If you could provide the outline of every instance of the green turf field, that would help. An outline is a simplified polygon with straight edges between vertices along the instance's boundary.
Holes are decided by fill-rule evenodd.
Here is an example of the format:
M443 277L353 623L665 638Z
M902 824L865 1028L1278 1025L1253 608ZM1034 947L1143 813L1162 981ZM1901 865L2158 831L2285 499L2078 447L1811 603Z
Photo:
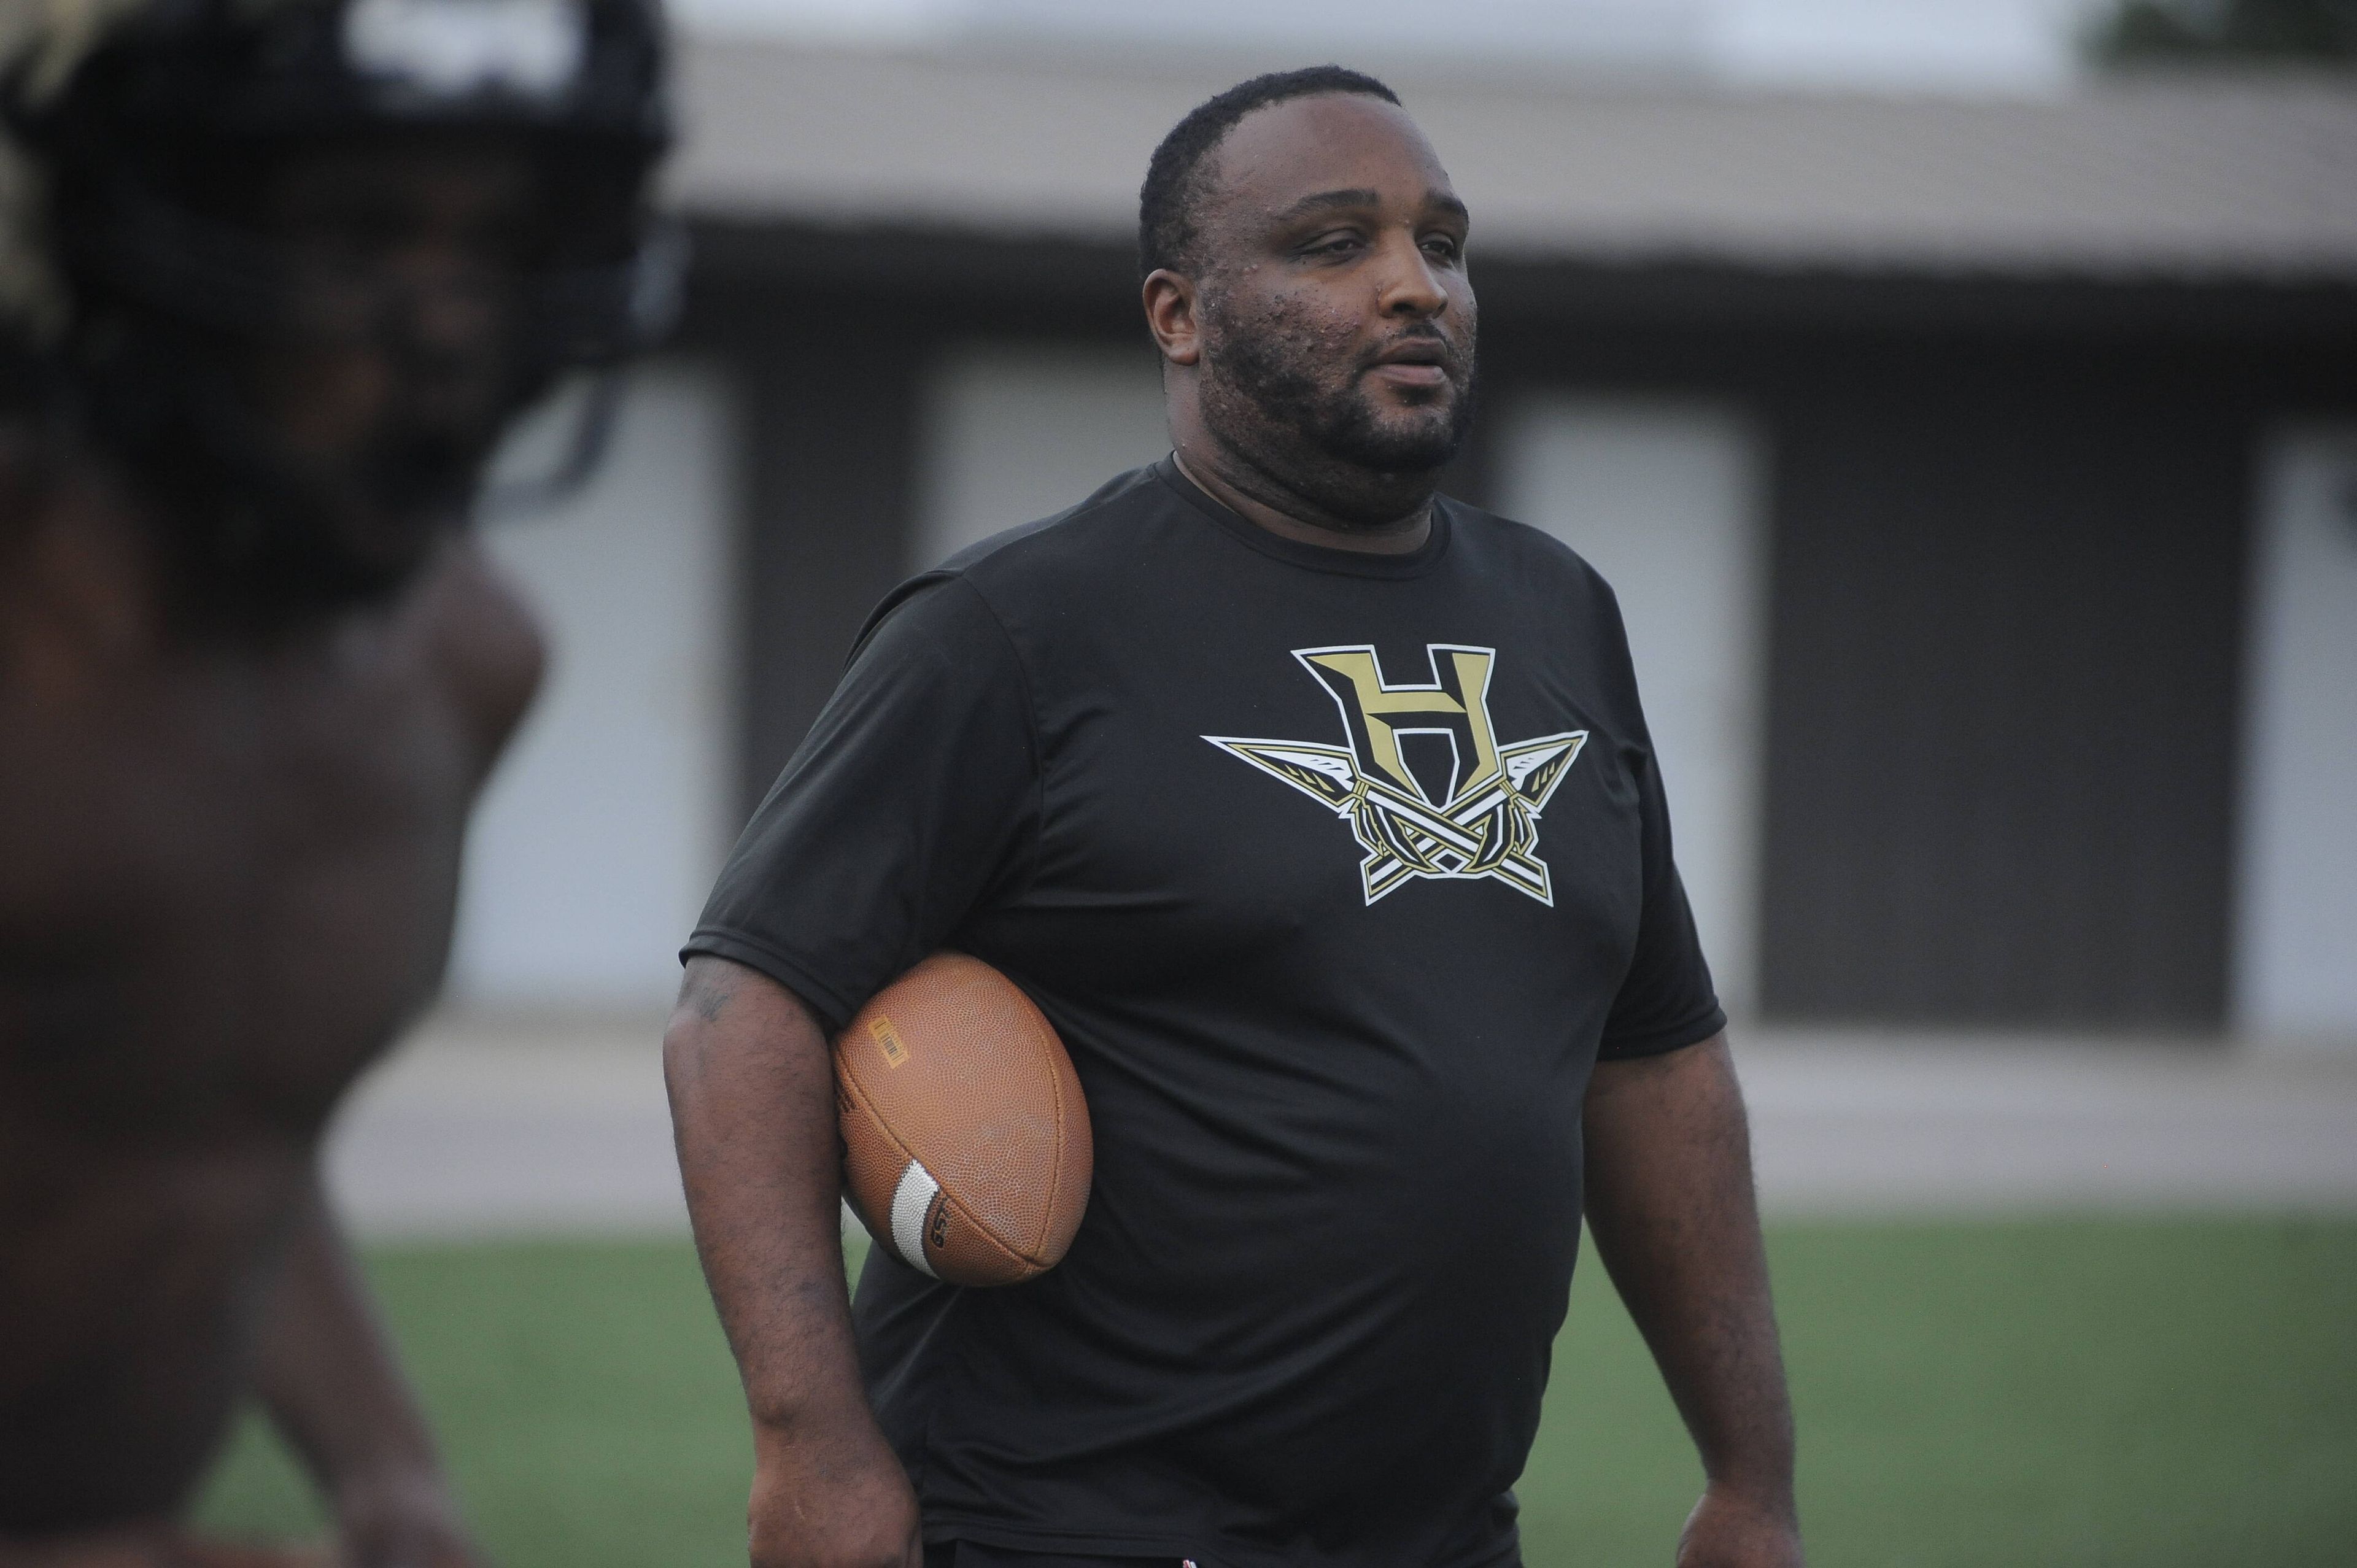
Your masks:
M2150 1221L1951 1225L1784 1224L1770 1236L1803 1437L1802 1501L1814 1568L2005 1565L2008 1568L2264 1568L2357 1561L2357 1221ZM503 1568L687 1568L740 1563L747 1447L735 1380L688 1248L679 1245L550 1244L389 1249L372 1254L371 1267L441 1430L476 1523ZM1584 1270L1556 1359L1546 1423L1521 1489L1531 1566L1663 1564L1699 1476L1638 1341L1596 1271ZM208 1523L227 1530L278 1533L311 1528L317 1516L285 1461L255 1424L243 1432L202 1508Z

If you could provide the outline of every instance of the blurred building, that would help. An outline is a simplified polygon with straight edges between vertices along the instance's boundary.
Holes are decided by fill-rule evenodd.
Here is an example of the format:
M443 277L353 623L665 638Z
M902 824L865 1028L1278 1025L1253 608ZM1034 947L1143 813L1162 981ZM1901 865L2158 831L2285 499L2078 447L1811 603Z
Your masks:
M2005 102L1803 95L1394 72L1474 211L1486 414L1450 490L1555 532L1598 564L1624 598L1698 916L1730 1002L1768 1017L2182 1031L2357 1041L2357 88L2321 81L2150 81ZM1164 449L1157 366L1137 316L1135 192L1151 146L1192 102L1271 60L1163 62L1017 52L857 52L705 41L683 59L691 139L671 184L700 242L691 317L674 353L639 381L610 473L569 515L503 528L494 541L549 607L561 676L477 825L456 982L483 1003L656 1004L720 853L830 690L854 631L889 585L971 540L1059 509Z

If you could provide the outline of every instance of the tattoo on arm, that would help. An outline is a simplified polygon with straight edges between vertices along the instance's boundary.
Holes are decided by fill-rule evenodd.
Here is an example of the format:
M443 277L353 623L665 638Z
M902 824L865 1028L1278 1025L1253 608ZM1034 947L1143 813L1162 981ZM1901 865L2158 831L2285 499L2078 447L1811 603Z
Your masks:
M691 970L686 982L688 994L683 999L707 1023L716 1022L723 1015L734 996L734 987L717 965L699 965Z

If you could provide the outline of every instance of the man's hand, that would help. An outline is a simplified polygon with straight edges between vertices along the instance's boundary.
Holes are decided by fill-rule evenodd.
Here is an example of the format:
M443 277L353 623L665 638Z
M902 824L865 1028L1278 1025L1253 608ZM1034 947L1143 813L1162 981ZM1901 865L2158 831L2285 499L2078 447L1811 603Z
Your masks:
M863 1407L816 1428L805 1419L792 1434L756 1431L756 1470L748 1514L752 1568L923 1568L918 1505L905 1473Z
M1788 1499L1773 1502L1756 1499L1714 1485L1708 1487L1689 1518L1680 1539L1675 1568L1804 1568L1804 1557L1796 1518Z
M467 1533L454 1498L437 1471L354 1477L339 1487L337 1501L339 1537L337 1568L485 1568L487 1560Z

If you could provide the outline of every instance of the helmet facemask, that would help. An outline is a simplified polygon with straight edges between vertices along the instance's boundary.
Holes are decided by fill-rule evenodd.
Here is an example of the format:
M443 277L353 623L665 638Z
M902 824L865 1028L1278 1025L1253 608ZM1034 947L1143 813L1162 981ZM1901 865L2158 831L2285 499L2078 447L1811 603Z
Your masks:
M240 27L99 52L28 138L48 156L51 219L76 307L68 349L82 423L155 497L188 565L258 606L346 601L388 592L470 514L483 467L507 424L569 369L609 369L665 329L677 290L677 242L645 210L646 175L662 143L658 101L529 96L450 72L450 50L415 49L456 97L355 73L349 46L371 15L377 52L399 56L398 9L558 15L571 0L274 0L281 28ZM584 44L581 70L600 59L609 87L634 59L610 40L602 57ZM646 18L635 0L569 5L585 26L619 12ZM655 81L650 31L635 62L642 98ZM208 0L233 20L253 0Z

